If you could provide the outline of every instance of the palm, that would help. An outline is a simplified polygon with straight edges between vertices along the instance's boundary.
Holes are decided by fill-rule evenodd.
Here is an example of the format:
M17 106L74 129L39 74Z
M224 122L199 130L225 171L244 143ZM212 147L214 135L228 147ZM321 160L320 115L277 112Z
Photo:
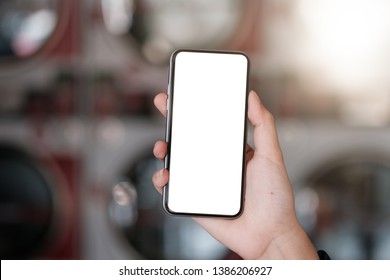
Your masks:
M289 223L294 223L294 217L291 217L291 207L293 207L293 200L290 194L291 190L285 191L286 182L282 182L274 183L280 178L285 178L285 176L279 176L285 171L283 166L256 155L254 156L253 150L247 151L247 164L245 206L243 213L239 218L233 220L209 218L195 218L196 221L218 240L234 251L246 258L254 258L261 255L271 241L271 237L268 232L274 232L287 230ZM256 244L253 244L253 240L256 240Z

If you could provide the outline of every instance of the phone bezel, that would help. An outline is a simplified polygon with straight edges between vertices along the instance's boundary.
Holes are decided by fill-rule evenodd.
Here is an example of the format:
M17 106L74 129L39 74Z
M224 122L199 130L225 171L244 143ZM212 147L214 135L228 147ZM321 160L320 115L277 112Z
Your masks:
M170 160L172 128L173 112L174 87L175 77L174 73L175 71L175 60L177 55L182 52L210 53L240 55L244 56L247 62L245 93L245 110L243 144L242 151L243 153L241 183L241 190L240 207L237 213L231 215L213 214L178 212L172 211L169 207L169 180L163 189L163 207L166 212L173 215L192 217L194 216L203 217L232 218L231 219L239 217L244 212L245 188L246 156L247 133L248 117L247 119L249 87L249 81L250 61L248 56L244 52L223 50L214 50L192 49L178 49L173 52L170 58L170 62L168 82L168 92L166 124L165 136L165 140L167 144L167 153L164 162L164 168L170 171Z

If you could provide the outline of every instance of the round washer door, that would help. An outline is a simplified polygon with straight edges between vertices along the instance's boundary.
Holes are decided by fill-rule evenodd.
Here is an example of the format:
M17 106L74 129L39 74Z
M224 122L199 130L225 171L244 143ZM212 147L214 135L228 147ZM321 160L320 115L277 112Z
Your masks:
M246 9L248 4L244 1L226 0L215 0L211 1L199 0L176 1L164 0L145 0L141 1L129 0L101 0L102 12L105 25L111 34L118 35L138 48L147 61L159 65L167 63L170 53L174 50L180 48L221 48L232 40L238 40L234 37L239 31L239 27L248 15Z
M48 246L48 242L52 237L51 235L55 209L54 204L54 199L51 186L41 171L36 162L23 152L15 148L2 146L0 149L0 255L1 259L24 259L37 257Z
M305 186L297 190L296 199L297 212L304 226L310 234L317 247L327 250L333 259L390 259L390 160L373 158L368 157L345 159L325 165L307 180Z
M116 186L117 196L114 192L114 204L111 205L111 219L119 226L121 235L123 235L131 247L139 254L139 258L154 259L238 259L239 257L217 241L208 233L189 217L180 217L168 215L163 209L161 196L154 188L151 181L152 176L154 172L162 167L162 163L149 154L139 159L125 172L124 177L127 178L129 183L121 183Z

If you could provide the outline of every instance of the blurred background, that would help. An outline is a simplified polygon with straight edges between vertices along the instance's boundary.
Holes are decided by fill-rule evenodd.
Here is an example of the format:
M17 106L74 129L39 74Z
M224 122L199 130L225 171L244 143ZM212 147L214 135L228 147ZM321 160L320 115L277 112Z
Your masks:
M169 55L174 49L182 47L246 51L251 60L250 87L258 91L263 101L275 116L287 167L296 196L296 208L301 222L317 247L326 250L333 259L390 259L390 41L390 2L383 0L213 0L0 0L0 257L4 259L233 259L240 258L213 239L189 219L169 217L162 210L161 199L152 186L151 174L162 165L151 156L154 141L164 138L164 122L153 107L153 98L156 93L166 91Z

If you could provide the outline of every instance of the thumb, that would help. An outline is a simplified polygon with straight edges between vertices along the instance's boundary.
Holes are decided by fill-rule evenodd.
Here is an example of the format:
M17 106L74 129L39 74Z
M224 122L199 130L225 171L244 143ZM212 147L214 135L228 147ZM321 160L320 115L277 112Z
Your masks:
M273 161L282 162L283 158L281 150L279 144L277 132L273 115L264 107L255 91L252 90L249 94L248 101L248 117L250 122L254 128L253 134L254 140L254 156L258 156L265 157Z

